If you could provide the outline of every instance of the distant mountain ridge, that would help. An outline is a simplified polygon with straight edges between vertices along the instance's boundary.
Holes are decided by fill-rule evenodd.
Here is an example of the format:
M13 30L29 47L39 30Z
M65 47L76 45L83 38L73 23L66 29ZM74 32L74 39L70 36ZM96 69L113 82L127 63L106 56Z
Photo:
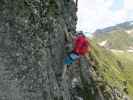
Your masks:
M95 35L100 35L102 33L106 33L110 32L114 30L128 30L133 29L133 21L126 21L128 22L121 23L114 26L112 26L102 29L98 29L95 31Z
M128 47L133 47L133 21L129 21L127 22L123 22L125 23L118 24L115 26L108 27L103 29L97 30L96 31L94 35L94 37L97 42L97 43L101 43L106 40L107 41L104 47L112 49L124 50L128 50L130 48Z

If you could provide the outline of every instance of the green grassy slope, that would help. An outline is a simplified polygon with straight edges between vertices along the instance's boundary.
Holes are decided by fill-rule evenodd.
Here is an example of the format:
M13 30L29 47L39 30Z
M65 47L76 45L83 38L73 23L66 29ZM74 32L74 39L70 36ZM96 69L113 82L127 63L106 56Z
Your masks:
M133 45L133 36L132 36L128 34L124 31L120 30L114 30L116 31L112 31L108 33L99 35L95 37L95 39L97 42L101 42L105 40L108 40L108 44L109 42L111 44L111 48L116 49L122 49L123 50L128 49L128 47Z
M128 92L132 99L133 100L133 85L131 80L133 79L131 78L130 77L130 81L128 77L132 75L132 71L130 69L133 64L128 61L126 61L128 62L123 64L123 61L125 61L129 59L131 57L129 57L123 59L123 55L119 55L119 56L112 53L113 52L108 51L103 48L99 47L93 40L92 43L92 51L91 55L92 59L96 61L96 63L95 67L96 71L110 87L116 87L120 89L122 92L124 88L127 87ZM127 85L125 85L125 83L127 80ZM125 66L128 66L126 69ZM129 63L129 67L128 65Z
M114 54L119 58L117 59L120 59L124 68L123 69L123 74L127 80L128 80L129 84L133 86L133 53L128 53L124 52L126 53L118 53ZM132 91L132 89L128 89L131 91Z

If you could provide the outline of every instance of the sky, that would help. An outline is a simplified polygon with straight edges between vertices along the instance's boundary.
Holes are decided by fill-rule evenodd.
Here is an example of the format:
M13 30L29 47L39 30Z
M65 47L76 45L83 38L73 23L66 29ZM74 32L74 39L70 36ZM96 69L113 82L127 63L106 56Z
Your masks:
M77 15L78 17L77 30L82 30L86 32L93 32L97 29L100 29L110 26L127 21L133 20L133 0L78 0L78 10Z

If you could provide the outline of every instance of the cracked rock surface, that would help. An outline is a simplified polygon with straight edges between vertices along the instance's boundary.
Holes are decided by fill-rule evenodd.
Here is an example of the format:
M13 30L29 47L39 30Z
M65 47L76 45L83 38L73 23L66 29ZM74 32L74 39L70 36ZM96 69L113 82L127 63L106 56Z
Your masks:
M76 26L76 19L77 21L76 12L76 8L73 0L0 0L0 100L71 100L72 98L70 91L70 81L61 81L61 76L63 68L64 50L64 45L65 37L64 34L66 29L70 32L75 32Z

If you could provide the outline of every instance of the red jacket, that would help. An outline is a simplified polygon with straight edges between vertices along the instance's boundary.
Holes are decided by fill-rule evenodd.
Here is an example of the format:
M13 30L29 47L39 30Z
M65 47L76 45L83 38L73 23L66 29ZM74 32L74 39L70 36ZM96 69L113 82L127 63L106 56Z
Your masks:
M88 51L89 53L89 49L87 49L91 47L89 47L90 45L89 40L84 36L81 35L77 36L74 40L74 50L72 50L80 55L85 55Z

